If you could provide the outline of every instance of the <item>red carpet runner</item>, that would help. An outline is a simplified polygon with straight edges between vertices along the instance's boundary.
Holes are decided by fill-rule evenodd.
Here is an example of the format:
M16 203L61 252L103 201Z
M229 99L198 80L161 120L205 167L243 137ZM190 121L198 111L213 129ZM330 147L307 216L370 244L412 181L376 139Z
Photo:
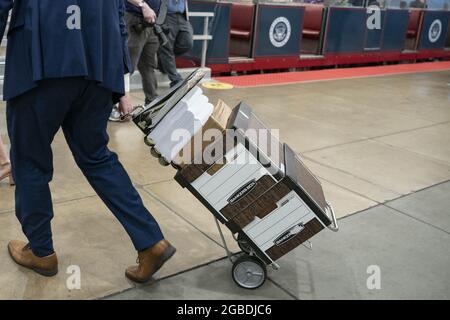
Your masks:
M216 77L213 79L222 82L231 84L237 87L249 87L285 84L320 81L346 79L400 74L450 70L450 60L443 62L437 62L421 63L384 66L367 67L349 68L331 69L312 71L292 72L250 75L223 77Z

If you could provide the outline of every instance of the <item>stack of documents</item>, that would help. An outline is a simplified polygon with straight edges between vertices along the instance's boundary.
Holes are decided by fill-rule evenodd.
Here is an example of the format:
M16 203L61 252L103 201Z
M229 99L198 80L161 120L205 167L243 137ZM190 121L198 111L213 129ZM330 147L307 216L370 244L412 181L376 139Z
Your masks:
M194 87L187 95L180 100L149 135L150 139L154 141L156 149L166 161L171 162L185 145L190 142L192 137L199 131L200 131L212 114L214 109L213 105L209 103L209 99L204 95L202 90L198 87Z

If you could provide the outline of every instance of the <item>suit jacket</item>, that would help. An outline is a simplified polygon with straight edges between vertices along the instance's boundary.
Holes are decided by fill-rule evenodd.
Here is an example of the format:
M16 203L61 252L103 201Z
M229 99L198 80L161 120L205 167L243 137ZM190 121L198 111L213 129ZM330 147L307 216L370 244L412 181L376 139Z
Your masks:
M51 78L84 77L89 80L97 81L99 85L111 90L116 102L124 93L124 74L132 71L127 45L127 29L123 18L125 9L123 0L0 0L0 36L3 37L9 12L12 8L10 25L7 36L8 40L6 58L4 86L4 99L8 100L18 96L37 86L38 81ZM80 28L74 28L69 22L74 12L68 9L75 4L80 8Z

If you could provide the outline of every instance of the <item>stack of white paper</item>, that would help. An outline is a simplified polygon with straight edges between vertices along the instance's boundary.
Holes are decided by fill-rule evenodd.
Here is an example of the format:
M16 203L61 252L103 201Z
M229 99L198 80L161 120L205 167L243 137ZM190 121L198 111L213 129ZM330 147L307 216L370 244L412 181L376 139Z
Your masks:
M212 114L214 108L202 91L199 87L195 87L171 110L151 133L150 137L155 143L155 149L169 162L173 160L180 151L203 126Z

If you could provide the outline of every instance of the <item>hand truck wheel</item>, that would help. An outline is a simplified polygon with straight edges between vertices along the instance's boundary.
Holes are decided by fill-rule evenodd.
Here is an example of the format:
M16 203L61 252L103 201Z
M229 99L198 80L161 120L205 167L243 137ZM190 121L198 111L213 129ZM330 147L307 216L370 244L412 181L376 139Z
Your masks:
M151 155L156 158L160 158L161 156L161 154L157 151L155 147L152 147L150 151Z
M156 143L155 142L155 141L148 136L147 135L144 139L145 144L150 147L154 147Z
M266 280L267 274L267 270L266 266L262 261L255 257L247 255L243 255L236 260L233 264L232 271L232 277L235 283L241 288L254 290L262 286Z
M250 254L252 250L251 247L247 241L239 232L237 239L237 242L239 247L242 251L243 252L247 254Z
M170 164L171 163L167 161L164 157L160 157L158 160L160 164L160 165L165 166L169 166Z

